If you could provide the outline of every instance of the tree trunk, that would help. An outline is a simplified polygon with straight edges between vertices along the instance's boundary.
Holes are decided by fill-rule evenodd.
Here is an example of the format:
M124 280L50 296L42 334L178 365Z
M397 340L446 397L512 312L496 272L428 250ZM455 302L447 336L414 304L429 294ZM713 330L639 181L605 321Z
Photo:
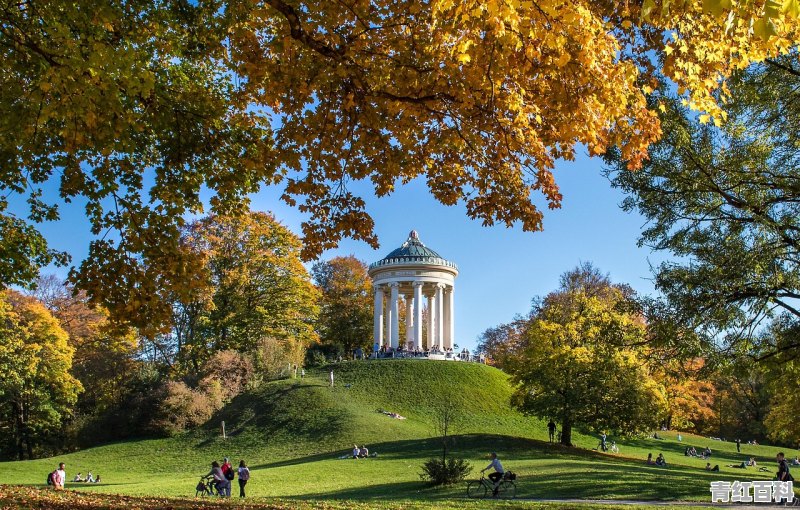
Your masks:
M565 420L562 422L561 433L561 445L572 447L571 438L571 432L572 424L570 420Z
M13 402L15 418L15 425L14 427L16 435L16 441L18 460L24 460L24 451L25 421L24 413L21 402L17 401Z

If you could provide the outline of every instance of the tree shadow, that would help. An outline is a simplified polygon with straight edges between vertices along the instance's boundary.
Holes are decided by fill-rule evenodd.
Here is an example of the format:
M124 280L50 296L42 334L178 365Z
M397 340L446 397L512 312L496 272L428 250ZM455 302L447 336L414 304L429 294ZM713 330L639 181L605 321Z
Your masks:
M506 468L516 472L514 463L524 463L525 467L517 480L517 498L544 499L628 499L662 501L699 499L708 493L711 481L729 478L726 474L710 472L688 466L670 466L666 468L645 465L643 461L635 462L628 458L583 450L576 450L543 441L499 435L466 434L455 436L456 442L450 449L450 455L471 459L488 457L489 451L498 451ZM406 498L411 499L443 499L463 496L465 485L437 488L433 488L423 482L374 483L369 479L359 486L287 497L306 499L344 499L361 500ZM377 458L357 460L349 459L341 462L380 462L384 460L416 460L441 455L441 444L437 438L391 441L372 445L370 449L379 453ZM285 467L335 459L349 451L326 453L257 465L255 469ZM536 472L548 472L548 477L538 477Z
M320 394L314 388L324 388L324 385L306 379L276 384L267 384L257 390L239 395L209 420L204 427L207 432L218 431L223 421L226 427L226 436L233 439L247 430L258 430L261 435L268 438L288 431L299 440L315 440L326 435L338 435L345 425L346 417L338 407L318 402ZM218 439L215 435L200 441L197 446L204 447L214 444Z

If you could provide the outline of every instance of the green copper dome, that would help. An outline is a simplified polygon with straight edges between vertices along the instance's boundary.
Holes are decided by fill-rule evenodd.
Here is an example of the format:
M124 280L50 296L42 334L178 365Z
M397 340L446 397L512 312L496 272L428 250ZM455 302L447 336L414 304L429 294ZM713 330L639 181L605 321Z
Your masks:
M408 239L398 248L394 250L381 260L370 265L370 269L381 266L392 265L399 265L419 263L439 265L456 268L455 264L442 258L438 253L424 245L419 238L417 232L412 230L409 235Z

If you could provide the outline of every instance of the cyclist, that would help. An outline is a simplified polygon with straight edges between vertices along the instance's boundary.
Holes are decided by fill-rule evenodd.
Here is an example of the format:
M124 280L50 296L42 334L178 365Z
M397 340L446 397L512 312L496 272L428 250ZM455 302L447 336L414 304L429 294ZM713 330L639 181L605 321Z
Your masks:
M490 473L488 477L493 483L493 494L495 497L498 493L499 484L503 477L504 473L504 469L496 453L492 451L491 456L491 463L485 468L481 470L481 474L485 471L493 468L494 472Z

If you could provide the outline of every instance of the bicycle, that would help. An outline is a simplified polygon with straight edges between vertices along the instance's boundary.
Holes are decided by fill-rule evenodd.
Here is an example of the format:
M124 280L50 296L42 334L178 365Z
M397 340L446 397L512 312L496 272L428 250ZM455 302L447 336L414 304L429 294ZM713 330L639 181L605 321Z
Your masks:
M480 479L468 482L467 487L467 496L471 498L487 498L490 494L495 498L505 498L514 499L516 491L516 485L514 480L517 476L510 472L506 472L495 489L494 483L489 479L481 475Z
M221 496L212 477L205 477L200 477L200 481L198 483L196 487L196 492L195 497L217 496Z
M600 451L604 452L619 453L619 449L615 442L615 441L606 442L606 444L602 440L594 450Z

